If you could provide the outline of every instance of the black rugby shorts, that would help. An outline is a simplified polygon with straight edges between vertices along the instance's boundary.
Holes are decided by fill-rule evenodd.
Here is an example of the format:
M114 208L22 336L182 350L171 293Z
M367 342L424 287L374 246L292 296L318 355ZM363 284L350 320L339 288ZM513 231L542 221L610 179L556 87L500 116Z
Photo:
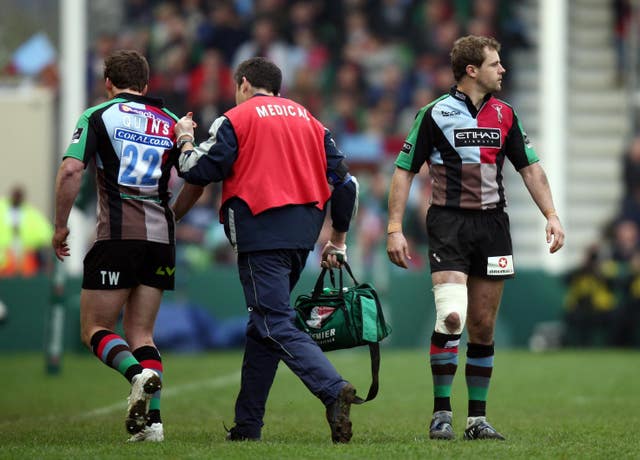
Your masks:
M128 288L144 285L166 290L173 290L175 282L175 245L139 240L113 240L111 241L97 241L86 255L84 259L84 271L82 288L96 290L110 290Z
M440 271L459 271L469 275L495 279L513 278L515 274L513 260L512 245L508 215L502 209L481 211L454 209L437 206L430 206L426 219L429 250L428 256L432 273Z

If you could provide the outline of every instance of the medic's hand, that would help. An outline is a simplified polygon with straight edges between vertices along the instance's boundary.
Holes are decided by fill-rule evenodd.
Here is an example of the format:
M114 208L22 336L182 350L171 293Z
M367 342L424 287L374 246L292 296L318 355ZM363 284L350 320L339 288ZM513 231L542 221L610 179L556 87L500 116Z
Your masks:
M346 244L342 245L334 245L331 241L327 241L322 251L321 266L327 268L339 268L343 263L347 261L347 257L346 252L347 247Z
M174 131L176 136L176 141L179 141L181 138L189 136L193 142L194 138L194 130L197 126L197 123L193 121L192 117L194 112L189 112L179 120L174 127Z

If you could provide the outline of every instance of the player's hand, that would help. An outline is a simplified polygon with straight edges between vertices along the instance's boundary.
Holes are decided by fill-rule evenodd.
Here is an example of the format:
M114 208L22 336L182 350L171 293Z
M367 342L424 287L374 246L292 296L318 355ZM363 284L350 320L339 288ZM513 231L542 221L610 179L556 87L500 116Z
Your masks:
M387 253L391 262L400 267L407 269L408 267L408 260L412 260L409 253L407 241L402 232L394 232L387 235Z
M558 216L554 215L549 217L545 230L546 234L546 240L549 245L550 243L549 252L554 253L563 247L565 239L565 234L561 223Z
M187 136L191 136L192 139L194 139L194 130L197 126L197 124L192 118L194 112L189 112L184 116L176 123L174 127L174 131L176 136L176 140L178 140L182 137Z
M347 261L347 257L346 252L347 247L346 244L337 245L328 240L322 251L321 266L325 268L337 268L341 267L343 263Z
M55 252L55 254L58 260L63 261L63 258L69 256L70 254L69 248L66 240L69 234L69 230L68 227L57 227L54 232L52 239L52 246Z

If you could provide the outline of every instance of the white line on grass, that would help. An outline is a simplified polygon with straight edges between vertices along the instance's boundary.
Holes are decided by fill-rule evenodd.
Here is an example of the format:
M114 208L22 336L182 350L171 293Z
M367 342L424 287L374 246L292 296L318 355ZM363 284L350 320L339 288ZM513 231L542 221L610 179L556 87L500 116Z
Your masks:
M235 372L210 379L197 381L175 386L162 390L162 399L178 395L183 395L184 393L207 388L221 388L236 383L240 382L240 371ZM123 401L99 408L80 414L68 416L62 415L50 415L34 417L28 417L12 420L0 422L0 427L17 423L28 421L33 421L52 422L63 419L80 420L108 414L116 411L120 411L127 406Z
M220 388L235 383L239 382L240 376L240 370L233 373L202 381L193 382L172 387L162 390L162 399L176 395L196 390L200 390L204 388ZM74 419L83 419L103 415L122 410L124 404L121 402L95 409L85 413L71 417Z

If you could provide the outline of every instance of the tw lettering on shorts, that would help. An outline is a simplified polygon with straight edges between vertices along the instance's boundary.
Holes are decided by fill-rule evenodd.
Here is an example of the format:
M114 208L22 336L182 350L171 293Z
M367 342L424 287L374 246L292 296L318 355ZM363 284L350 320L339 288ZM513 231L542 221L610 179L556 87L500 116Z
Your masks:
M105 270L101 270L100 272L101 276L101 285L117 286L119 282L120 272L114 272Z
M487 257L487 275L492 275L496 276L505 275L510 275L514 274L514 270L513 259L512 255L506 255L502 256Z

